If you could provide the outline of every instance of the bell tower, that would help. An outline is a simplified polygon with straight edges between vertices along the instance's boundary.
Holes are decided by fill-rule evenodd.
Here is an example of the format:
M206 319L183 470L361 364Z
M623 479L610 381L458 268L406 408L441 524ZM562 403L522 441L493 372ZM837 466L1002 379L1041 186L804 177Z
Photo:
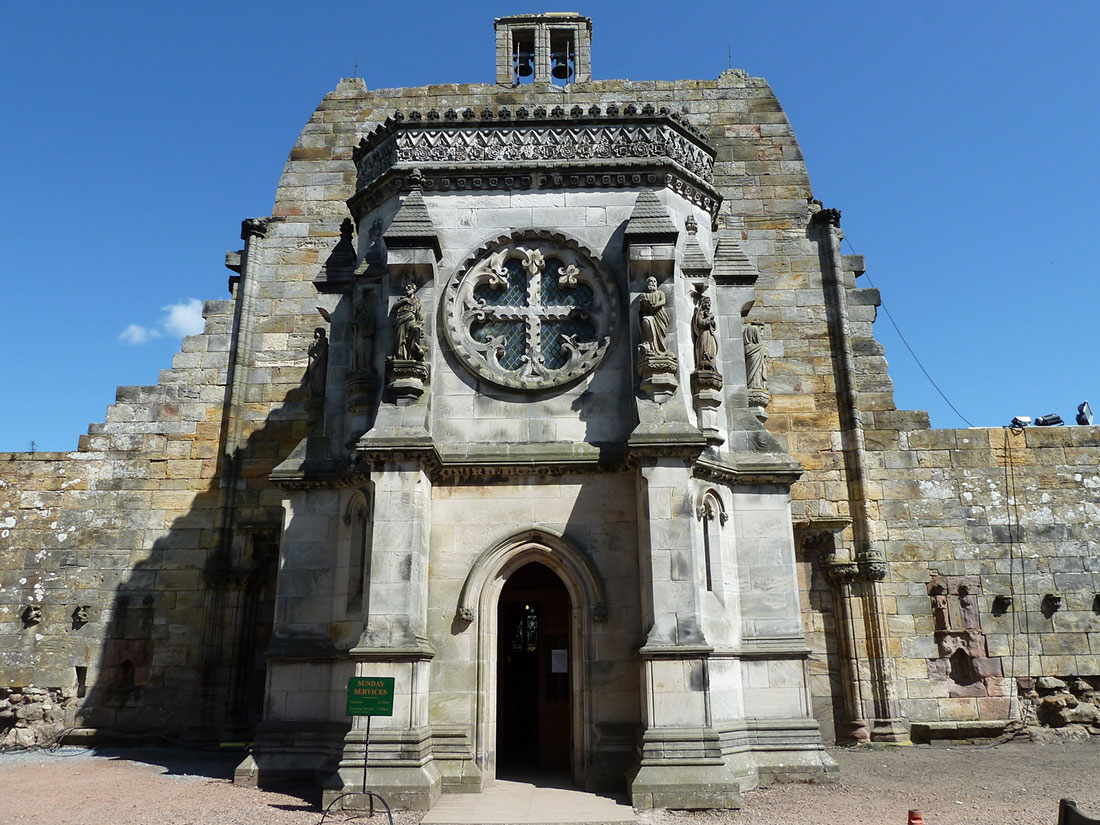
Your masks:
M544 84L565 85L591 81L591 57L590 53L592 28L591 19L572 12L553 12L531 15L516 15L495 19L496 41L496 83L506 86L518 86L524 84Z

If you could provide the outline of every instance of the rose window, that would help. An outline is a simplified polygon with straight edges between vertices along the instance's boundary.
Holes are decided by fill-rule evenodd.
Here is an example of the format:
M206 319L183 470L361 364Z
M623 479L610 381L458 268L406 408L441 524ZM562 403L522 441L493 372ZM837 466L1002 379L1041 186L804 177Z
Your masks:
M541 389L561 386L587 373L600 362L611 340L616 290L589 255L557 235L553 241L537 238L503 241L490 248L448 284L445 328L451 345L464 364L477 375L501 386L525 389Z

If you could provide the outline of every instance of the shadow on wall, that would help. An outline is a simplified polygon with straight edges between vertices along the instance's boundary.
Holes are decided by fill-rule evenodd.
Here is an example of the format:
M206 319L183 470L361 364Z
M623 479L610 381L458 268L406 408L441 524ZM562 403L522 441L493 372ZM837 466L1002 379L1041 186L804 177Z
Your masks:
M801 586L799 590L808 597L809 605L802 604L803 622L811 652L808 662L810 679L813 717L820 723L822 739L827 744L851 742L851 721L845 700L844 662L839 645L838 622L844 620L837 612L835 591L822 569L820 551L815 547L807 547L805 541L797 543L797 561L809 579L809 586ZM819 629L812 626L814 616L820 616L823 624Z
M88 668L77 668L77 697L84 696L75 716L75 725L99 729L105 735L136 735L191 741L247 738L262 716L267 649L274 617L281 506L271 504L269 475L306 433L305 422L290 420L278 407L233 456L222 455L216 474L196 496L187 512L173 521L167 534L156 540L146 558L131 568L115 593L97 663ZM286 401L294 401L305 389L289 392ZM221 482L236 477L237 485Z

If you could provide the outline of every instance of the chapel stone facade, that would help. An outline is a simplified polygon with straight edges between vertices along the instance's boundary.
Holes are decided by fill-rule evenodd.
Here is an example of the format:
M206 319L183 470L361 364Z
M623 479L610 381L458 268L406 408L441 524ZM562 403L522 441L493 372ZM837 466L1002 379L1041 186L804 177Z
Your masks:
M576 14L542 14L497 19L495 83L368 91L361 79L344 80L323 100L291 151L270 216L242 223L243 250L227 254L232 300L206 303L206 332L189 338L156 387L128 388L72 454L5 455L0 477L0 723L5 742L40 741L68 725L89 738L154 733L192 740L249 737L254 746L236 773L244 784L310 776L335 798L367 786L398 806L427 810L442 792L477 792L512 770L567 770L580 788L626 790L637 807L737 807L741 790L781 780L831 780L835 768L822 743L984 735L1022 721L1100 731L1099 428L930 430L924 413L896 410L882 350L872 334L878 292L857 287L863 259L841 253L840 213L816 201L790 124L765 82L734 69L708 81L592 81L591 21ZM349 677L393 677L394 715L367 719L344 715Z

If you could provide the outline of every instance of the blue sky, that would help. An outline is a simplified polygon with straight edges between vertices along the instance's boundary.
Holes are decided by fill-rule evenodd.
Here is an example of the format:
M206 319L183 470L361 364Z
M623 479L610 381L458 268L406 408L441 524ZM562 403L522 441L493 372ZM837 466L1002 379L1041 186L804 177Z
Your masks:
M1100 2L1025 3L739 2L668 3L643 0L625 5L601 2L568 5L594 19L593 74L598 79L714 78L729 63L769 80L796 130L818 198L843 211L843 228L906 337L951 402L975 425L1002 425L1015 415L1057 412L1071 423L1077 403L1087 398L1100 410L1100 360L1097 356L1096 196L1100 193ZM6 390L0 409L0 450L70 450L91 422L101 421L118 385L155 383L194 318L195 301L227 297L223 251L238 248L240 219L269 214L279 173L297 134L324 94L355 67L371 88L450 82L492 82L494 16L565 7L481 3L53 3L40 10L8 3L3 13L0 225L6 242L0 327ZM887 350L900 408L929 409L935 426L964 426L923 377L882 311L875 332Z

